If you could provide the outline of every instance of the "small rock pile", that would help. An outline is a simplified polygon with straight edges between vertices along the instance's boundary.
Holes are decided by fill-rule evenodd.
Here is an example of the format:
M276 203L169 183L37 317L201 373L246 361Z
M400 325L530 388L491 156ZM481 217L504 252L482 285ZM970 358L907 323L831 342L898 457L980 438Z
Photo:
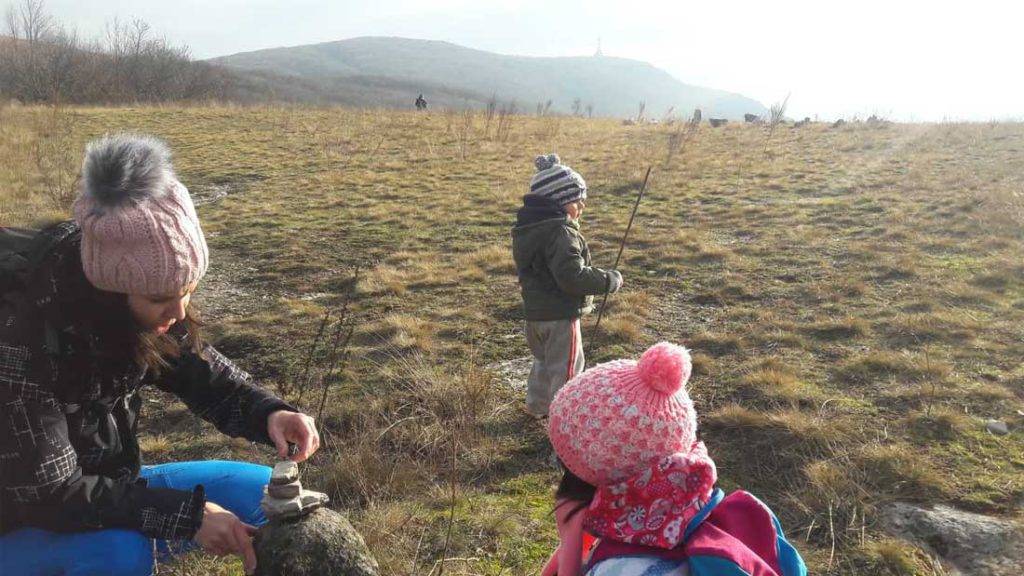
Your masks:
M306 515L329 501L328 496L323 493L303 489L299 480L298 465L290 460L277 463L274 467L269 485L265 487L261 506L268 520L297 518Z
M257 559L256 576L379 576L378 563L367 548L364 540L343 515L323 506L329 500L326 494L301 488L297 463L280 461L274 468L261 505L268 519L267 523L258 530L254 542Z

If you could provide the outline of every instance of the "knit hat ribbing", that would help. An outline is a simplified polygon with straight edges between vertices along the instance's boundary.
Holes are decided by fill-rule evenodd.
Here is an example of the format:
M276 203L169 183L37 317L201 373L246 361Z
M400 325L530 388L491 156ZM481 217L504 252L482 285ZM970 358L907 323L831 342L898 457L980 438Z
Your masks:
M188 190L175 178L168 148L160 141L146 136L123 134L92 141L86 150L79 193L73 207L74 218L82 228L81 254L85 275L94 286L105 291L151 295L175 294L199 281L208 268L208 249Z
M618 482L646 466L657 458L691 451L696 442L696 416L692 402L685 388L691 373L691 360L688 350L663 341L647 350L639 361L618 360L596 366L570 381L557 394L550 407L549 437L559 458L578 477L595 486Z
M538 172L531 179L530 194L548 198L562 206L587 198L587 187L585 182L579 174L567 166L561 164L560 159L557 154L552 153L545 156L537 156L534 162Z

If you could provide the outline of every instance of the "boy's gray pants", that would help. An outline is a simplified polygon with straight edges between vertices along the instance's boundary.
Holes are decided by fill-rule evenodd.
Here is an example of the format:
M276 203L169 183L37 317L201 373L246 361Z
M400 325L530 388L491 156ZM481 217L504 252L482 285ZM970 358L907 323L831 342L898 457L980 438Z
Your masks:
M525 328L527 342L534 358L527 385L526 406L528 411L535 416L546 416L551 402L556 392L570 379L583 371L584 363L584 354L581 336L580 319L572 319L549 321L527 321Z

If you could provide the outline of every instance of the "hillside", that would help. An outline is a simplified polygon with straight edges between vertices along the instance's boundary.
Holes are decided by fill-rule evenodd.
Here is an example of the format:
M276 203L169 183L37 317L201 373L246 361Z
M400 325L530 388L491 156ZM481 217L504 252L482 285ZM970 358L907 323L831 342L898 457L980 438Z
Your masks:
M648 116L659 118L671 107L687 116L694 107L701 108L706 116L741 117L745 113L765 114L765 106L745 96L683 83L648 63L613 57L530 57L503 55L467 48L446 42L384 37L364 37L333 42L241 53L208 60L229 68L302 79L308 96L319 102L368 103L408 106L421 91L434 106L481 107L494 95L503 102L516 102L520 110L533 111L537 104L551 99L554 111L568 113L578 97L583 108L592 103L594 115L621 117L636 116L639 103L645 101ZM283 95L293 92L289 82L276 77L275 90Z

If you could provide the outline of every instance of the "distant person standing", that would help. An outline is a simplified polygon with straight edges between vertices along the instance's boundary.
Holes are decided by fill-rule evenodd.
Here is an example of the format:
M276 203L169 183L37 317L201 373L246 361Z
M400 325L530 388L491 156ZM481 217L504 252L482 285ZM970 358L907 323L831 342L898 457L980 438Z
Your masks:
M616 270L607 271L591 266L590 252L580 230L580 220L587 196L587 185L578 173L561 163L556 153L534 159L537 170L531 181L530 193L525 195L512 232L513 252L523 299L526 339L534 358L527 388L526 411L537 420L546 417L551 400L564 384L583 370L584 361L579 318L593 310L593 296L616 291L622 286L622 275Z
M420 93L415 102L416 110L427 110L427 102L424 98Z

